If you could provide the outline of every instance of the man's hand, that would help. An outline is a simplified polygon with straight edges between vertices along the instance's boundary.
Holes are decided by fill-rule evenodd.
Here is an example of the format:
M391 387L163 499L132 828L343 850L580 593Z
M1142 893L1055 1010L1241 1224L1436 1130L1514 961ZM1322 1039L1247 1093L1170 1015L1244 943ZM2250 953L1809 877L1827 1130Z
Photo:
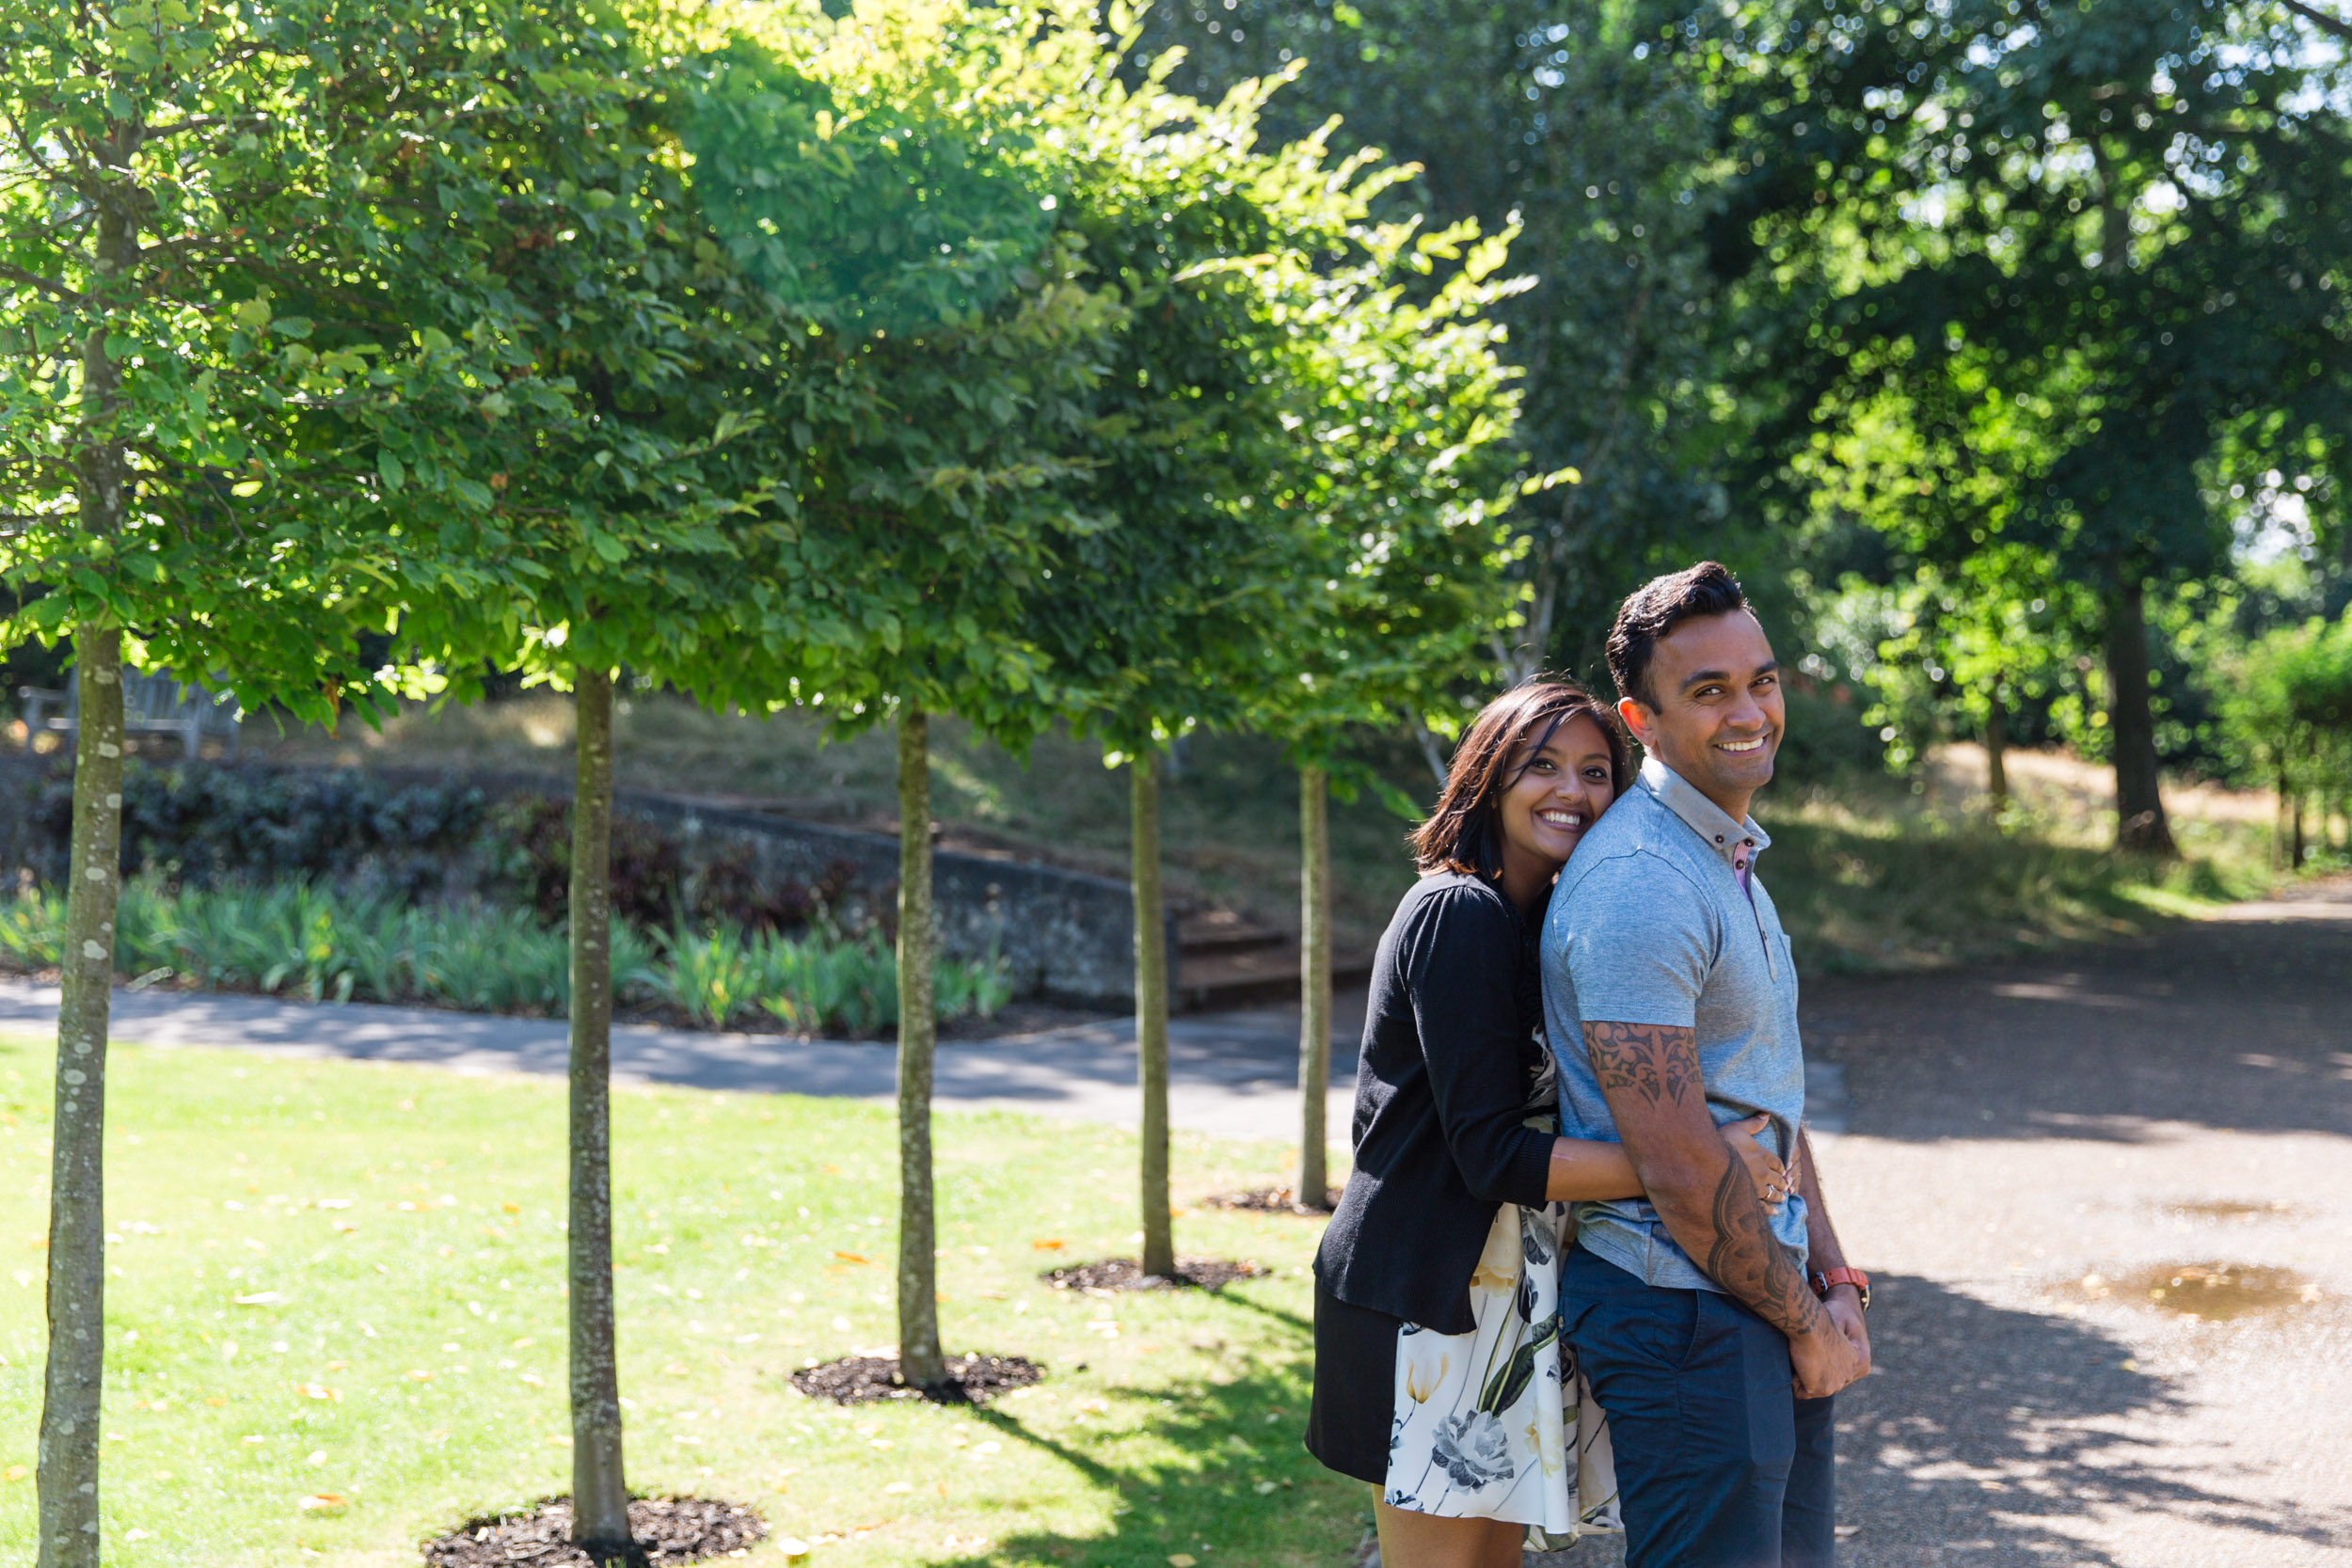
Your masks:
M1835 1392L1872 1370L1872 1354L1859 1290L1848 1283L1833 1286L1822 1302L1822 1313L1855 1357L1853 1368L1837 1383L1827 1381L1833 1368L1826 1363L1809 1366L1792 1351L1799 1397L1815 1398ZM1808 1133L1801 1125L1793 1165L1807 1207L1808 1248L1813 1264L1824 1273L1845 1266L1845 1257L1830 1218Z
M1847 1304L1854 1321L1851 1328L1838 1320L1838 1308L1834 1302L1826 1305L1816 1330L1789 1341L1796 1396L1806 1399L1826 1398L1838 1392L1869 1371L1867 1333L1861 1327L1858 1304Z

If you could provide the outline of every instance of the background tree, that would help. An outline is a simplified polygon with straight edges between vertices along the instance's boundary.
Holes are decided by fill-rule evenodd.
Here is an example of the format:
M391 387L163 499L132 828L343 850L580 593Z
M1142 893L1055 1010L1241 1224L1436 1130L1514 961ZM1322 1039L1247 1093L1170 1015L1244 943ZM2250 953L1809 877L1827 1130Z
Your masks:
M1520 457L1511 443L1518 408L1517 378L1500 362L1496 305L1526 283L1498 279L1509 235L1478 240L1468 223L1433 235L1409 223L1358 227L1355 265L1261 270L1259 282L1287 326L1267 374L1289 391L1288 443L1274 475L1276 508L1299 525L1307 557L1284 576L1295 600L1274 628L1288 635L1271 667L1283 675L1260 690L1251 726L1281 736L1299 772L1301 826L1301 1136L1295 1201L1322 1208L1328 1193L1327 1107L1331 1016L1328 798L1335 784L1348 798L1366 785L1394 792L1347 750L1351 736L1425 721L1490 674L1486 651L1514 605L1503 578L1510 559L1505 520L1514 502L1569 477L1519 480ZM1422 281L1442 269L1434 292Z
M2122 845L2170 852L2159 790L2147 597L2223 571L2231 531L2199 474L2229 430L2267 409L2293 431L2339 423L2348 349L2338 278L2352 219L2343 122L2334 109L2342 52L2311 48L2285 14L2265 3L2121 4L2090 8L1979 0L1907 20L1852 7L1753 7L1697 44L1718 58L1741 166L1715 231L1718 270L1752 277L1780 314L1782 341L1807 345L1788 407L1801 420L1821 388L1891 375L1908 386L1943 379L1955 356L1980 367L1999 398L2047 404L2033 415L2043 460L2027 478L2020 531L2098 594Z
M421 6L299 0L230 11L160 0L100 10L17 4L0 8L0 338L8 356L0 379L0 570L18 597L0 640L72 638L81 695L67 955L62 976L48 1307L51 1325L40 1465L42 1564L93 1564L99 1560L98 1414L103 1358L103 1111L119 832L123 658L230 686L243 704L327 721L342 699L365 705L383 694L354 654L352 585L462 571L438 558L434 519L487 493L467 477L480 427L473 388L498 370L501 316L471 285L480 252L439 198L472 199L480 171L445 152L438 136L482 94L504 95L477 43L504 30L494 8L460 23ZM421 459L410 531L394 531L373 505L389 443ZM473 327L462 344L439 321Z
M866 5L843 25L742 39L714 59L691 131L696 185L736 260L799 322L789 374L771 378L765 427L803 449L795 484L777 487L757 514L773 541L745 578L782 603L809 603L802 641L775 636L745 665L768 706L796 700L821 705L845 733L889 720L899 727L899 1374L910 1385L934 1387L949 1379L938 1324L930 1117L934 938L930 897L929 716L947 712L1018 750L1062 708L1030 637L1026 592L1049 571L1060 541L1097 526L1065 485L1093 416L1087 403L1122 312L1117 301L1087 281L1074 238L1056 229L1067 186L1058 141L1040 131L1086 87L1097 48L1082 13L1063 8L1007 13Z
M1524 376L1518 436L1538 471L1577 470L1584 483L1531 493L1515 503L1510 521L1528 545L1514 570L1531 588L1520 626L1496 626L1495 653L1513 681L1549 664L1597 673L1617 594L1676 551L1709 550L1737 559L1744 528L1724 486L1724 453L1748 416L1725 389L1722 287L1709 268L1706 230L1728 164L1703 61L1659 44L1692 13L1680 0L1606 0L1532 12L1482 0L1207 0L1152 11L1152 47L1181 43L1189 53L1172 82L1204 97L1297 59L1307 66L1296 86L1267 105L1267 135L1294 139L1338 115L1331 144L1343 153L1371 146L1412 167L1380 209L1391 219L1424 214L1434 227L1474 218L1487 233L1518 228L1515 260L1533 284L1496 307Z

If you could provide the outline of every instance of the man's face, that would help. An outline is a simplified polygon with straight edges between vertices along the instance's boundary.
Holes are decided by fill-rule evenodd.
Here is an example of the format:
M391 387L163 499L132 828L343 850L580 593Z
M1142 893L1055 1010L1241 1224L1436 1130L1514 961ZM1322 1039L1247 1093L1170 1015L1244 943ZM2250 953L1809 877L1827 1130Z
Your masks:
M1753 615L1745 610L1685 620L1655 644L1647 677L1657 706L1628 697L1619 710L1646 750L1700 791L1735 815L1743 815L1747 797L1772 780L1774 756L1785 728L1785 709L1777 668L1769 641Z

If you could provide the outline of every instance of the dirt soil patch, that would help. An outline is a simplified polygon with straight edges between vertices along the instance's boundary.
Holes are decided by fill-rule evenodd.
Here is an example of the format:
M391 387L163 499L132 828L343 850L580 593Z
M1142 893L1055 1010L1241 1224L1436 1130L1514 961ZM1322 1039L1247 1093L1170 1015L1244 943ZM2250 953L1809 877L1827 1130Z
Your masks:
M1321 1207L1299 1201L1293 1186L1282 1185L1249 1189L1242 1192L1214 1196L1202 1200L1202 1207L1218 1210L1287 1214L1327 1218L1340 1200L1342 1189L1327 1188L1326 1200Z
M1216 1290L1235 1280L1261 1276L1270 1272L1253 1261L1194 1258L1179 1258L1174 1277L1143 1274L1139 1261L1132 1259L1113 1259L1047 1271L1040 1275L1042 1281L1058 1290L1103 1291L1144 1291L1190 1288Z
M423 1544L422 1556L428 1568L596 1568L595 1560L568 1540L574 1519L568 1497L553 1497L526 1513L491 1515L472 1520L453 1533ZM751 1547L769 1534L764 1521L744 1505L691 1497L632 1499L628 1512L633 1541L632 1568L667 1568Z
M912 1386L901 1380L897 1356L855 1355L794 1371L790 1381L804 1394L847 1405L885 1401L921 1400L941 1404L984 1404L999 1394L1038 1384L1043 1377L1043 1367L1025 1357L977 1354L947 1358L948 1382L928 1387Z

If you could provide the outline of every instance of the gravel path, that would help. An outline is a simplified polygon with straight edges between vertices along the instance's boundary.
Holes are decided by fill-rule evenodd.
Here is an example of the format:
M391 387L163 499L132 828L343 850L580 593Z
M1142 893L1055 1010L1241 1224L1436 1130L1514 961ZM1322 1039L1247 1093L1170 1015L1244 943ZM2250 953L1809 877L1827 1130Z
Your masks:
M1846 1069L1850 1128L1820 1149L1827 1194L1848 1246L1881 1283L1872 1326L1881 1371L1855 1388L1840 1414L1847 1568L1924 1564L2110 1564L2122 1568L2352 1566L2352 883L2339 882L2291 903L2251 906L2137 943L1957 975L1815 985L1807 1006L1813 1049Z

